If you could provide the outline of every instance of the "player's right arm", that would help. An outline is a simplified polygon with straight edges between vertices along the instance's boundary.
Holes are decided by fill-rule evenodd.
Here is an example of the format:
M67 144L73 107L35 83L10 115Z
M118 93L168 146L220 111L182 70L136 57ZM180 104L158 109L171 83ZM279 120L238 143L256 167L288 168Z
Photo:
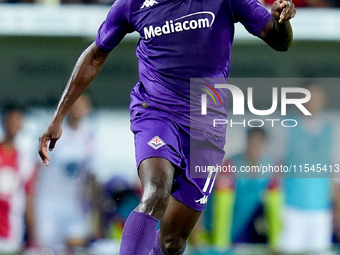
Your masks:
M291 0L275 0L271 8L271 13L267 10L256 0L228 0L230 1L234 19L235 22L241 22L249 32L265 41L269 46L278 51L287 51L291 44L292 44L293 36L292 28L289 20L294 17L296 12L295 7Z
M109 53L98 48L95 43L92 43L80 56L75 66L65 89L61 97L58 105L50 124L39 140L39 154L45 165L48 165L50 159L48 155L48 149L52 151L57 141L61 137L62 129L62 123L66 115L71 107L77 99L85 90L88 87L95 77L100 71Z
M271 13L273 18L266 26L262 32L260 36L269 46L278 51L286 51L291 45L293 41L293 33L291 25L289 20L295 16L296 12L295 6L291 0L276 0L273 4L271 8Z

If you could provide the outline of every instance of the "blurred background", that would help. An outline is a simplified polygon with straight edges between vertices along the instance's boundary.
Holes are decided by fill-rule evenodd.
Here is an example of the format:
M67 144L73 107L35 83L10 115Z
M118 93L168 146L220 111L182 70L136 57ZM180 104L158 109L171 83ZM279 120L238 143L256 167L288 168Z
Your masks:
M129 93L138 80L137 59L134 52L138 39L138 34L129 34L111 54L102 71L87 91L86 103L81 104L68 119L65 124L65 137L51 154L51 159L62 163L44 167L39 161L37 153L38 138L48 124L77 58L94 39L98 28L107 15L112 0L0 0L0 115L2 120L0 139L3 151L0 146L0 254L118 254L119 240L124 222L129 212L137 205L141 189L136 172L133 136L129 128ZM243 128L237 126L228 128L225 164L236 164L238 155L243 155L245 164L258 165L267 156L273 166L288 162L296 164L313 163L336 167L340 162L339 137L340 115L339 84L340 78L340 3L336 0L296 0L297 14L292 21L295 40L288 52L282 53L274 51L257 38L248 34L241 24L236 24L236 32L232 55L230 76L240 88L254 87L254 104L257 108L268 109L271 103L270 88L277 80L281 81L276 86L305 86L319 94L314 121L306 120L307 129L295 134L279 126L275 128L264 126L264 135L260 132L260 142L253 142L249 127ZM321 182L309 183L286 183L279 178L271 176L262 181L237 182L237 178L227 178L217 182L217 189L191 238L187 254L338 254L337 247L340 225L340 199L338 195L338 181L334 178L322 178ZM319 232L319 236L309 236L297 231L312 224L306 222L300 228L292 219L285 220L292 210L297 222L301 220L294 213L307 213L312 219L321 218L319 225L308 228L304 232ZM10 132L12 111L22 113L19 130ZM17 158L25 158L11 165L12 175L1 158L14 162ZM287 199L296 196L305 201L312 201L306 205ZM19 155L15 156L5 150L12 146ZM290 188L304 185L313 191L304 190ZM289 152L301 159L303 153L307 162L292 158ZM310 244L320 239L324 240L319 246ZM255 147L259 153L255 156L249 151ZM271 0L263 3L270 8ZM81 221L73 215L83 215ZM286 229L291 224L297 228ZM292 245L292 238L299 241ZM246 119L255 118L247 114ZM246 207L253 203L253 208Z

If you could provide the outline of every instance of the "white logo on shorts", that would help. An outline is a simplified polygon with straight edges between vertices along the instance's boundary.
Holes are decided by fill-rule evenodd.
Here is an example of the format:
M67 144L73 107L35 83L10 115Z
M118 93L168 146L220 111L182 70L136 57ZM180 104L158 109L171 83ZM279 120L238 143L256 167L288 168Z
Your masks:
M156 150L160 148L165 145L167 144L158 136L156 136L150 140L147 144Z
M197 200L195 200L196 203L205 204L207 204L208 200L208 196L204 195L206 196L204 196L201 198Z

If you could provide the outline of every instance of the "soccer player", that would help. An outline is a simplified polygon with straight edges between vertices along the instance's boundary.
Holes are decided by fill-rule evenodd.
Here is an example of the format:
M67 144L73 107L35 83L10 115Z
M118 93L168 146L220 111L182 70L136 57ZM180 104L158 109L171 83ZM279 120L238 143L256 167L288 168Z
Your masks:
M175 1L157 0L117 0L112 6L106 19L99 29L96 39L80 56L62 96L56 111L50 124L40 138L39 153L44 163L48 166L50 159L47 151L53 149L62 132L62 122L69 109L78 97L88 86L101 69L110 52L115 48L127 33L136 31L141 35L136 51L139 62L139 81L132 91L130 108L131 118L131 130L135 133L136 156L139 176L143 187L141 202L130 215L124 227L120 255L167 254L184 254L186 240L205 206L213 185L213 178L191 178L190 173L190 165L215 165L221 163L224 155L225 131L223 127L215 129L208 125L205 118L198 114L191 114L190 103L200 103L190 100L190 78L208 77L213 78L226 78L229 72L230 54L234 33L234 23L241 22L249 32L259 37L276 50L286 51L292 43L292 30L289 21L295 14L295 8L291 0L278 0L273 3L270 14L257 0L219 0L207 1L197 0ZM226 118L226 109L222 106L208 113L209 118ZM226 99L226 90L220 94L224 104ZM161 219L160 232L156 234L156 226Z

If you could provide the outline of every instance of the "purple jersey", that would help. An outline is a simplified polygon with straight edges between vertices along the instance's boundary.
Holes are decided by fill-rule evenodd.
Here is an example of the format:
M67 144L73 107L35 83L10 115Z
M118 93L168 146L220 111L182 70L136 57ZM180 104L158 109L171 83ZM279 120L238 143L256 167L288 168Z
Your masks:
M212 129L211 124L207 123L207 119L198 114L190 114L190 78L227 78L229 73L230 53L234 35L234 22L241 22L251 34L258 36L272 17L270 13L256 0L122 0L117 0L112 7L105 22L101 25L96 38L96 43L99 48L105 51L110 51L118 44L127 33L137 31L140 35L140 40L137 46L136 53L139 60L139 75L140 81L133 90L131 97L131 113L132 117L138 112L138 108L143 104L148 107L161 110L166 113L171 115L176 122L187 126L203 128L209 132L224 136L225 130ZM216 107L212 104L214 110L212 114L208 114L210 119L226 117L226 90L221 91L220 95L224 106Z

